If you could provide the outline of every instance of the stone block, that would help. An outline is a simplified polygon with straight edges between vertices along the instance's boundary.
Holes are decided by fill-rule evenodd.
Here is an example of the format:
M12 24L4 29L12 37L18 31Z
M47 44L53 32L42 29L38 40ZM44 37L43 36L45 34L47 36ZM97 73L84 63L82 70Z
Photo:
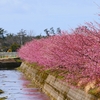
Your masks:
M85 93L85 92L75 88L72 89L71 87L67 95L67 97L71 99L72 100L96 100L98 99L93 96L89 94Z
M64 95L60 94L59 94L57 98L57 100L65 100Z
M47 79L44 81L46 82L50 84L50 85L54 85L54 83L56 79L53 75L48 75Z
M59 80L56 80L53 87L60 91L60 92L64 94L65 92L67 94L69 90L69 87L66 82L66 84L63 84L63 82Z
M59 95L58 91L56 91L53 87L48 84L44 84L43 91L48 94L55 99L57 99Z

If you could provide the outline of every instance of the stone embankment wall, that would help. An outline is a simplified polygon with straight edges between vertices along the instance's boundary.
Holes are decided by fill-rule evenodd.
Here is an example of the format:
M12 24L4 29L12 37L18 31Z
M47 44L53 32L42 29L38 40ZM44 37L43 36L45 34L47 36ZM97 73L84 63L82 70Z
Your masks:
M81 90L74 88L69 87L67 84L68 83L62 82L59 78L58 80L55 76L49 75L46 73L42 73L37 69L33 68L35 67L30 66L23 62L20 67L21 71L36 84L42 89L42 91L46 93L51 99L52 100L100 100L100 99L95 97L92 95L88 94Z

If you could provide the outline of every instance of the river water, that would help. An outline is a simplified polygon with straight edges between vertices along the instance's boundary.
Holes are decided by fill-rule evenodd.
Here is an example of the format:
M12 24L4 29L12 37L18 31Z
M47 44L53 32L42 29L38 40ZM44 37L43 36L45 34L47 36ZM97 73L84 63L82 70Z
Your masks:
M39 91L39 88L37 88L27 87L28 84L30 84L30 81L26 79L22 73L18 71L14 70L0 70L0 89L1 89L5 92L1 94L0 93L0 98L2 97L6 97L7 99L5 100L50 100L45 94Z

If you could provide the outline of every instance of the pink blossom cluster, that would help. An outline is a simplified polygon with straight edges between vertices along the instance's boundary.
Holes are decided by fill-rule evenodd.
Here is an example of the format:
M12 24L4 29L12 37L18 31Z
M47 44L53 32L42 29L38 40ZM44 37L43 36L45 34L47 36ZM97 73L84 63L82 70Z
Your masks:
M70 33L66 32L62 32L62 35L57 35L44 38L37 40L32 40L32 41L27 43L18 50L18 53L21 59L31 62L37 63L40 65L44 66L44 69L57 69L62 70L62 76L63 74L65 77L67 82L78 82L83 79L86 79L85 82L91 81L93 80L100 81L100 30L95 28L94 27L92 24L87 24L91 27L88 28L83 26L78 28L74 30ZM64 74L63 72L67 71Z

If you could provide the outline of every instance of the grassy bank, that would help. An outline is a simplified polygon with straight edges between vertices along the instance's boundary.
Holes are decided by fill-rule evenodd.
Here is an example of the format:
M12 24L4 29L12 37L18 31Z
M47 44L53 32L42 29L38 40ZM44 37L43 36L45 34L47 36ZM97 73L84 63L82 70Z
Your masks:
M0 97L0 100L6 100L8 98L6 97ZM0 89L0 94L4 93L4 91Z

